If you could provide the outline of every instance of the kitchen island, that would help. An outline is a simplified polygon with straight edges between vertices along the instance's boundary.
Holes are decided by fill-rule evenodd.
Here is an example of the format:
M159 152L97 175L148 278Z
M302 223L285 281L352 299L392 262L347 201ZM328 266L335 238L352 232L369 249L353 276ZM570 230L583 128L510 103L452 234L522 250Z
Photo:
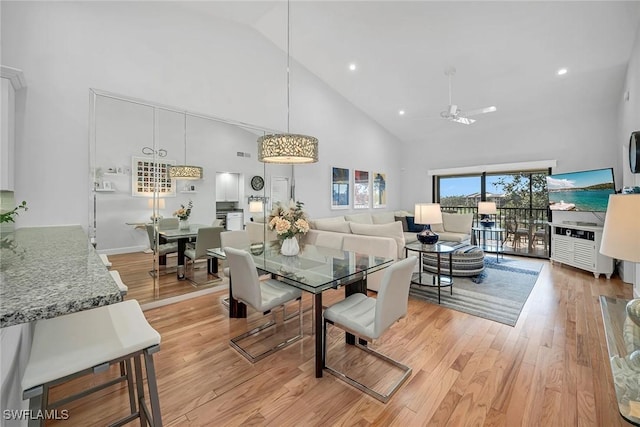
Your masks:
M119 290L95 250L89 243L86 234L80 226L59 226L55 227L38 227L17 229L13 234L2 238L2 247L0 254L0 328L58 316L118 302L122 300Z
M4 409L27 409L27 402L22 400L21 380L30 352L34 321L50 318L122 301L119 289L80 226L44 227L22 228L0 238L0 344L2 355L0 406Z

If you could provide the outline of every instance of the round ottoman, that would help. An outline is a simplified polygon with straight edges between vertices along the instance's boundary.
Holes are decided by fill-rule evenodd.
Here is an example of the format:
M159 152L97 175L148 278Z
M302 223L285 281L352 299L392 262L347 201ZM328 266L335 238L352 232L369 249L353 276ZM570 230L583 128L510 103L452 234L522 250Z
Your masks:
M484 269L484 253L479 247L471 245L463 245L452 252L452 272L453 276L475 276L481 273ZM437 254L433 253L423 253L423 270L428 272L437 273ZM441 254L441 274L449 274L449 254Z

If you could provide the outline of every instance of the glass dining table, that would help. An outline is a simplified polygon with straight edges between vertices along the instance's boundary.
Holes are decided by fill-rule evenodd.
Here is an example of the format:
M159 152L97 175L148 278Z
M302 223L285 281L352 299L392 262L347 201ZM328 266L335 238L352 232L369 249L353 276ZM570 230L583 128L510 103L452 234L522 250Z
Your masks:
M299 254L294 256L285 256L281 254L278 241L254 244L244 249L250 252L258 269L271 274L274 278L313 295L314 304L315 350L315 377L320 378L322 374L324 362L322 356L322 294L325 290L338 288L344 286L346 296L356 293L367 293L366 280L369 273L388 267L393 263L393 259L380 257L348 251L306 244L301 246ZM246 317L246 306L233 298L232 281L230 278L229 289L229 317ZM215 248L208 251L208 255L221 259L226 259L223 248ZM355 343L355 336L348 334L346 342Z
M201 224L191 224L187 229L171 229L159 230L158 233L162 238L168 242L178 242L177 267L177 277L180 281L185 279L184 266L184 254L187 242L197 237L199 228L208 226Z

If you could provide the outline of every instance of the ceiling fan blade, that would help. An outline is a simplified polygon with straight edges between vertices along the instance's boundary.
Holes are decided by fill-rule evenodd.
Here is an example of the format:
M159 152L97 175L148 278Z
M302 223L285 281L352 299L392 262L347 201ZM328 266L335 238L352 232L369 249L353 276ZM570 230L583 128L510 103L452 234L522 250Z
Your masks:
M473 110L466 112L460 112L460 114L466 117L493 112L494 112L498 109L494 106L491 106L487 107Z
M475 119L471 119L461 116L454 116L456 117L452 117L448 120L455 122L467 125L473 124L476 120Z

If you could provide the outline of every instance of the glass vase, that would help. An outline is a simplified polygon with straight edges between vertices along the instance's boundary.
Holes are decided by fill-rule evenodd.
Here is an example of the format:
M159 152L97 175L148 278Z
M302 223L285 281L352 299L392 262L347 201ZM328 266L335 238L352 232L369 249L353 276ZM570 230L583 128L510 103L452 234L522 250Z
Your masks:
M179 229L181 230L185 230L190 228L190 226L188 220L189 219L182 219L180 220L179 221Z

